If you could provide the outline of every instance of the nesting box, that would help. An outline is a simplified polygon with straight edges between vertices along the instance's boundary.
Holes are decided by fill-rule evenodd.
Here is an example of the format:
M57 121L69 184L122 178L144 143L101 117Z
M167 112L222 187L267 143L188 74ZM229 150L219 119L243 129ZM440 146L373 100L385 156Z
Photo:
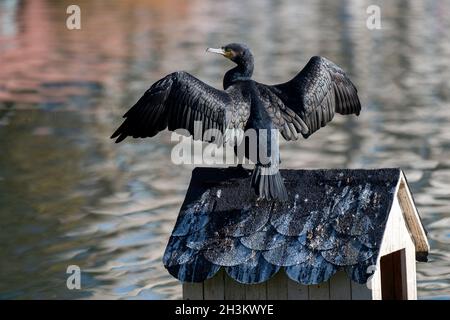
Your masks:
M250 172L243 169L196 168L193 173L189 188L163 258L164 265L171 274L183 282L183 299L402 299L416 299L416 261L426 261L429 248L425 232L403 173L400 169L348 170L281 170L290 200L285 203L257 199L250 185Z

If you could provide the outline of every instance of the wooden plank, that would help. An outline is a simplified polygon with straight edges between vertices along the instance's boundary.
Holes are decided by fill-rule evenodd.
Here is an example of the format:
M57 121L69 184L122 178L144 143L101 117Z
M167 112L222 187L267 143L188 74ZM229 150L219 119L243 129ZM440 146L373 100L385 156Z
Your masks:
M245 288L245 292L246 300L267 300L267 284L265 281L264 283L258 284L254 284L246 285Z
M337 272L330 280L330 300L351 300L351 281L349 277L347 276L346 272L342 270L342 271Z
M381 276L382 298L384 300L395 300L396 298L395 292L394 277L395 279L394 270L394 258L393 254L389 254L381 257L380 267L381 265Z
M403 293L404 295L404 299L413 300L417 300L416 271L416 251L421 252L429 252L429 246L427 238L416 209L403 172L402 172L399 190L397 195L400 207L401 207L404 229L402 242L405 248L404 255L402 258L403 274L402 279L404 287Z
M408 230L408 225L406 221L406 216L403 212L401 216L402 222L401 228L403 229L401 233L402 237L401 242L404 248L403 253L400 260L402 277L401 275L402 289L403 299L410 299L414 300L417 299L416 276L416 249L413 238L412 234Z
M288 278L285 273L284 270L280 270L276 275L267 282L267 299L272 300L287 300L287 280Z
M372 300L372 291L365 285L367 284L359 284L355 282L351 281L351 294L352 300Z
M223 300L224 298L224 273L223 269L222 269L217 272L215 276L205 281L204 282L204 292L203 290L205 300Z
M393 203L384 234L380 250L380 255L383 257L399 250L405 250L404 258L401 259L401 264L403 267L401 271L401 277L403 285L403 292L402 294L404 299L417 299L415 253L417 249L415 246L413 238L409 230L409 225L406 219L407 215L400 204L400 200L396 197ZM380 280L379 289L380 292L374 292L374 296L377 300L382 298L382 285Z
M402 272L400 276L401 277L402 295L402 300L408 300L408 273L407 266L408 268L407 259L407 255L406 253L407 249L405 248L402 253L400 259L401 268Z
M405 249L405 258L404 264L405 262L406 276L405 274L406 280L406 299L411 300L417 300L416 272L415 249L411 239L410 242Z
M329 300L330 298L329 281L327 281L316 285L310 285L309 288L309 300Z
M239 283L226 274L226 271L224 274L224 292L225 300L245 300L246 298L246 288L245 290L246 285Z
M407 289L407 276L405 250L396 251L381 258L381 273L382 295L382 300L404 300L408 298Z
M309 299L308 292L308 286L303 285L298 283L297 282L292 280L288 277L287 282L287 299L290 300L307 300Z
M402 210L396 197L394 197L390 213L387 221L386 226L383 237L380 250L380 255L383 256L391 253L395 251L403 249L405 245L403 242L404 236L403 232L408 232L406 228L402 213Z
M406 300L406 287L403 280L406 275L405 262L402 263L403 258L405 255L405 250L404 249L395 252L391 254L392 256L393 280L394 296L396 300Z
M203 300L203 283L189 283L187 282L182 284L183 298L185 300Z
M400 183L398 188L397 197L403 212L408 228L413 236L413 241L418 252L429 252L430 248L425 231L423 227L413 199L408 186L403 172L401 172Z

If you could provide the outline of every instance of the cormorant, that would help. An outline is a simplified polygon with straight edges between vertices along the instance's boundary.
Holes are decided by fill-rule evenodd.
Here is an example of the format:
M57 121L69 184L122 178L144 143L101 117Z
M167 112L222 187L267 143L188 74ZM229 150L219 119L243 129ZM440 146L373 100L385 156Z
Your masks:
M218 49L208 48L208 52L220 54L234 62L237 66L225 73L223 80L224 90L213 88L186 72L174 72L155 82L124 116L125 120L110 138L117 138L116 144L129 136L136 138L150 137L167 128L172 131L181 128L188 130L196 139L211 140L194 134L194 121L201 121L203 132L209 129L217 129L226 135L229 131L254 129L259 132L263 129L277 129L286 140L296 140L300 134L306 138L333 119L335 112L345 115L350 114L359 115L361 107L356 88L341 68L326 58L318 56L312 57L303 69L290 81L275 85L265 85L252 80L254 65L253 56L248 47L242 44L232 43ZM260 198L286 200L287 194L283 181L278 169L280 159L278 141L268 134L264 144L258 139L258 149L264 148L271 162L266 164L257 156L251 182L256 193Z

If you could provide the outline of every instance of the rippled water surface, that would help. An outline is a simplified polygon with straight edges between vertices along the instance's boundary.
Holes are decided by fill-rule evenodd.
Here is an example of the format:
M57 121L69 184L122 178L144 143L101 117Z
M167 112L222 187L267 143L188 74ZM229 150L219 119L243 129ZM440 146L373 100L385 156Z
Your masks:
M0 0L0 298L69 298L154 299L181 297L181 286L163 269L161 257L188 185L192 166L178 166L170 163L171 141L168 132L144 141L131 141L116 146L109 138L125 111L154 81L175 70L186 70L212 85L221 86L223 74L232 64L216 56L204 54L205 48L235 41L248 43L254 52L256 62L255 79L266 83L275 83L290 79L313 55L325 55L347 70L360 92L363 108L360 118L336 116L334 121L307 140L282 145L283 166L287 168L366 168L399 166L405 171L428 232L432 250L429 263L418 265L418 293L421 298L450 298L450 4L447 0L425 1L290 1L156 1L98 1ZM70 31L65 26L67 5L78 2L82 11L82 29ZM369 4L379 4L382 10L382 29L371 31L366 28L366 9ZM73 264L82 268L82 290L66 289L66 267Z

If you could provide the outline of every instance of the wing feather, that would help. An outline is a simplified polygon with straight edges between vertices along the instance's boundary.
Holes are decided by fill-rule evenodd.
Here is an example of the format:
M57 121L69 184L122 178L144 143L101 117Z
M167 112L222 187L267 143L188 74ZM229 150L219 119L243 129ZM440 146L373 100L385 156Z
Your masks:
M154 83L137 102L124 116L125 120L110 138L116 138L117 143L129 136L136 138L150 137L167 128L172 131L179 129L186 129L196 139L209 139L211 135L203 135L207 130L217 128L224 134L224 129L235 126L235 124L245 125L249 115L250 105L241 101L237 101L235 93L232 88L226 91L216 89L204 83L186 72L175 72ZM201 125L194 125L194 121L200 121ZM238 112L245 108L245 113ZM235 106L239 104L239 109Z
M302 134L306 138L332 120L336 112L344 115L351 114L359 115L361 108L360 102L356 88L340 67L323 57L316 56L311 58L307 65L291 80L285 83L272 86L267 86L262 84L258 84L264 100L272 107L286 115L282 120L293 124L297 132ZM295 138L299 135L289 134L284 134L282 137ZM284 122L278 127L281 131L285 130ZM277 118L274 123L280 122Z

